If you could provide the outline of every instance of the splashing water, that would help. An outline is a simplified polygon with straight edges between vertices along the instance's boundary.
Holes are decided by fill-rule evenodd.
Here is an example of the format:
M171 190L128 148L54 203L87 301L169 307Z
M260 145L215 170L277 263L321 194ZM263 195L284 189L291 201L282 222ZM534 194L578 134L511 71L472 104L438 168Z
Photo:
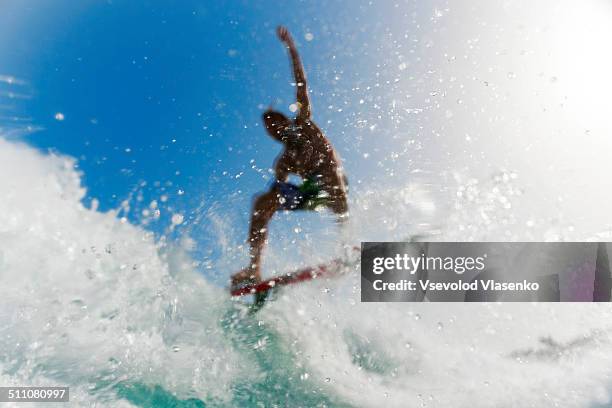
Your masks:
M117 217L116 212L99 212L80 203L85 193L71 158L42 154L27 146L0 139L0 193L0 277L0 361L2 385L70 385L72 403L88 406L255 406L400 406L473 407L484 406L587 406L608 401L612 368L609 304L360 304L358 270L349 270L342 278L287 287L257 315L246 315L245 308L230 300L223 289L210 284L192 266L188 253L156 242L151 232ZM435 188L415 181L388 194L372 191L354 194L351 235L356 242L362 239L400 239L437 230L436 237L454 237L467 230L474 239L499 234L491 226L503 218L505 231L524 227L525 220L509 217L508 204L523 195L503 173L486 182L457 179L458 198L451 209L436 208ZM426 221L449 210L447 225L434 226Z

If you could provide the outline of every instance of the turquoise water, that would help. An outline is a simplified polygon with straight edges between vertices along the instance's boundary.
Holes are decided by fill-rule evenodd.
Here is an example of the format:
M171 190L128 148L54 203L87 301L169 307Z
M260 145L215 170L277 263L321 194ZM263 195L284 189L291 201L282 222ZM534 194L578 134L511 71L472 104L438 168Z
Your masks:
M253 381L237 382L231 386L231 401L223 401L211 399L204 401L196 397L190 398L179 397L158 385L148 385L137 382L120 382L110 388L119 397L138 407L254 407L260 406L293 407L348 407L352 406L331 395L318 384L304 377L296 367L297 363L290 346L284 342L280 334L261 325L256 315L249 315L237 318L237 310L228 311L227 317L220 323L228 340L240 354L242 358L254 361L262 372L261 377ZM257 347L258 344L265 344L265 347Z

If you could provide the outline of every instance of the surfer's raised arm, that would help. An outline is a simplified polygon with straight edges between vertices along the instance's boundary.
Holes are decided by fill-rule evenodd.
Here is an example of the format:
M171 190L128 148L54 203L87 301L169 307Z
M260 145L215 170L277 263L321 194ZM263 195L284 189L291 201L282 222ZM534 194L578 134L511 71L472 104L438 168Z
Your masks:
M311 109L308 95L306 78L300 58L293 40L287 28L280 26L277 29L277 34L279 38L287 47L289 51L291 59L297 91L297 99L299 110L299 116L305 119L309 119L311 115Z

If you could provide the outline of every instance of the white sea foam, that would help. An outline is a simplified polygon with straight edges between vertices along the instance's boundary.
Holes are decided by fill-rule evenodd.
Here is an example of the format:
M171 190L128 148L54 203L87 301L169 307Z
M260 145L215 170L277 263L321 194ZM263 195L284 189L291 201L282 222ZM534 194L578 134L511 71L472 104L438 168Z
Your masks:
M226 299L192 271L177 252L157 246L151 233L141 228L119 220L113 211L104 213L85 208L80 201L85 193L71 158L40 153L27 146L0 139L0 193L0 335L0 360L3 370L23 384L69 384L74 395L89 395L92 386L106 383L110 386L121 381L136 381L149 385L158 384L182 395L223 400L229 397L229 385L236 375L245 376L250 370L241 362L223 338L218 323L219 307ZM96 391L98 399L105 394L103 389Z
M348 278L330 291L323 290L324 283L296 288L273 304L263 314L288 336L287 342L296 341L306 371L328 392L338 394L357 406L430 406L452 407L527 406L585 407L595 402L608 402L611 370L610 306L594 304L389 304L363 304L358 301L358 280Z
M149 231L119 219L114 212L103 213L83 206L80 200L85 193L71 158L40 153L25 145L0 140L0 190L4 198L0 203L0 355L3 385L44 384L70 385L74 400L81 405L128 405L105 386L129 381L161 386L182 398L193 396L231 404L233 385L264 375L252 360L244 357L218 323L230 307L224 294L194 272L187 254L159 246ZM612 372L611 311L609 304L360 304L357 269L341 278L287 288L275 302L268 303L258 317L264 326L279 332L281 340L295 355L296 366L287 368L319 391L358 406L429 406L452 407L497 406L554 406L581 407L608 400ZM377 194L354 193L351 235L353 240L378 239L385 231L397 240L407 231L429 232L435 227L425 222L441 211L434 205L436 188L414 182L409 187ZM471 219L469 213L485 215L488 220L507 219L507 208L490 206L492 193L513 196L514 186L495 178L470 190L469 206L458 199L446 222L456 227ZM453 236L455 229L440 225L437 237ZM481 236L499 233L480 226ZM509 224L523 225L520 219Z
M583 407L609 402L612 370L612 307L608 304L495 304L429 303L407 304L360 303L358 268L353 273L334 281L321 281L288 289L262 312L298 351L303 371L320 384L323 391L338 395L357 406L394 406L481 407L544 406ZM526 220L512 210L512 205L537 205L519 189L520 178L508 172L501 172L478 182L457 177L454 185L449 183L446 200L450 203L441 213L433 203L438 188L424 184L411 185L409 197L419 196L418 205L402 199L404 188L398 187L360 195L352 202L355 239L386 239L406 240L405 231L415 231L425 239L454 241L466 236L471 240L495 240L497 236L509 240L592 239L596 236L579 229L566 229L563 223L551 224L539 219L527 232L524 227ZM432 219L440 220L441 225L435 226L427 222Z

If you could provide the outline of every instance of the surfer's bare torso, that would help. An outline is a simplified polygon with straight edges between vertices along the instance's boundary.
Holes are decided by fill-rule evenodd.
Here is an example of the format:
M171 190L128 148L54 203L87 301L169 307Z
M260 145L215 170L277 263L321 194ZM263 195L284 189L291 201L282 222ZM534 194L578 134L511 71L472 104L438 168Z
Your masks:
M311 119L304 119L298 116L292 123L277 130L286 138L283 151L276 161L275 170L277 180L286 181L289 174L295 174L304 179L318 177L323 188L330 196L336 196L345 192L346 188L336 153L330 143L316 124Z

